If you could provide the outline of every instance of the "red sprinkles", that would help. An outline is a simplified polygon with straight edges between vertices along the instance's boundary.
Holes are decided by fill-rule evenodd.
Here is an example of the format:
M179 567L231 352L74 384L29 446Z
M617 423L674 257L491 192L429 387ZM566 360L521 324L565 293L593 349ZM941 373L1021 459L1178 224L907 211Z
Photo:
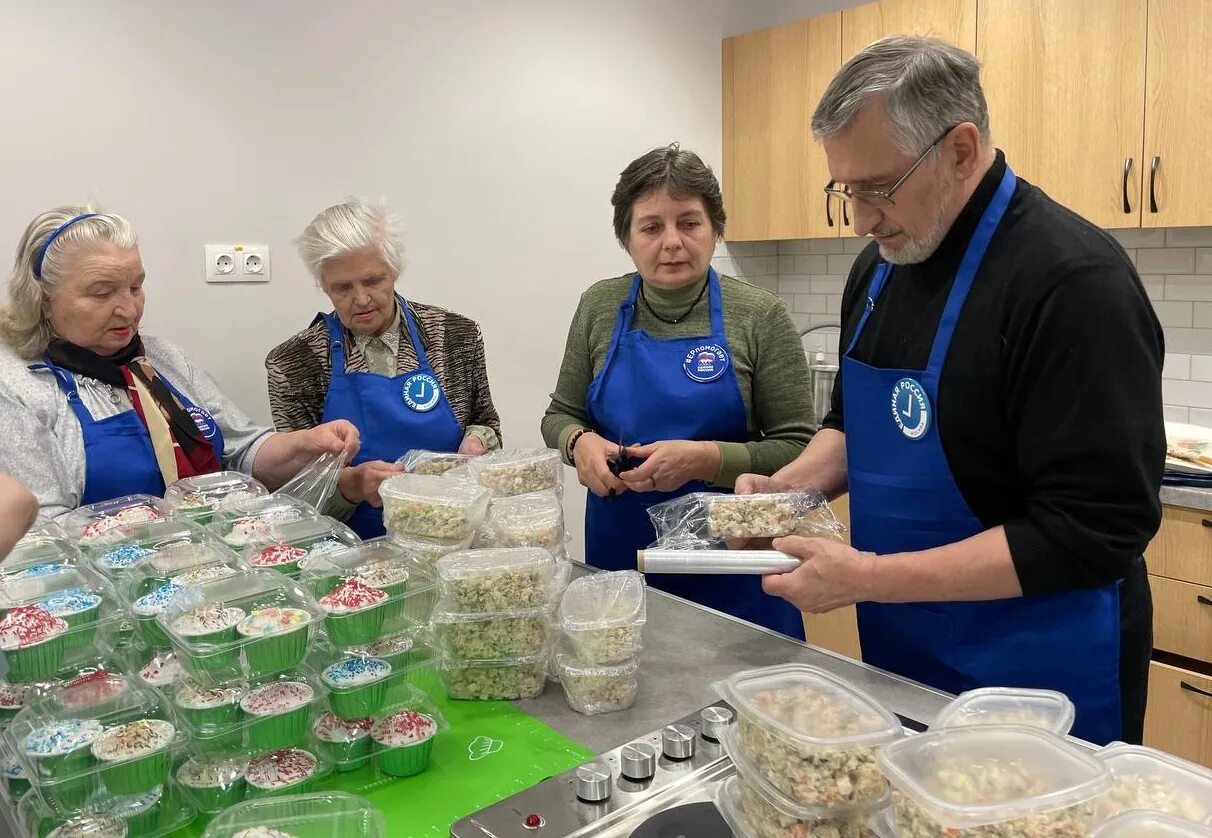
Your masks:
M370 586L356 578L351 578L335 589L321 598L320 604L328 610L341 612L361 610L381 602L389 597L386 592Z
M297 562L307 555L307 550L283 544L277 544L266 548L248 561L254 566L267 567Z
M67 622L35 605L13 607L0 622L0 648L13 649L35 644L46 640L66 632L69 626Z

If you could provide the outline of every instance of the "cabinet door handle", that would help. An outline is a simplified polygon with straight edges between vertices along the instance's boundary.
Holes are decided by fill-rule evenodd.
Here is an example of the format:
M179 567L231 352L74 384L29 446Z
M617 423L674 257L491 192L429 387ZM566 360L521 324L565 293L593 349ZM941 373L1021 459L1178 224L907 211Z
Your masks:
M1204 518L1201 521L1203 527L1208 528L1212 528L1212 519Z
M1204 697L1212 698L1212 692L1206 691L1191 684L1185 681L1180 681L1180 688Z
M1128 191L1128 185L1129 177L1133 162L1133 157L1126 157L1123 166L1122 194L1123 200L1123 211L1126 215L1131 213L1131 208Z
M1157 213L1158 209L1155 191L1156 177L1161 159L1159 155L1152 158L1151 166L1149 190L1150 198L1150 213Z
M826 191L826 201L825 208L826 212L827 224L830 228L834 227L834 221L831 209L831 204L832 196ZM835 181L829 180L828 188L834 185Z
M851 224L848 211L848 206L844 200L842 206L843 222L845 226L849 227Z
M1205 596L1201 595L1197 595L1197 602L1202 605L1207 606L1212 606L1212 600Z

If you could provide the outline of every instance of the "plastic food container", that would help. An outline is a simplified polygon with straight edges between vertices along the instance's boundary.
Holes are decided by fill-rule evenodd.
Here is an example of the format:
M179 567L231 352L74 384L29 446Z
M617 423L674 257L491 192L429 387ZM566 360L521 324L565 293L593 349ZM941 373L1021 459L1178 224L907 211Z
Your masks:
M705 493L703 497L706 508L706 534L711 539L768 538L797 534L817 536L834 534L841 528L821 495L814 492L788 492L765 494L737 495Z
M35 794L26 794L17 806L17 819L26 834L59 838L123 838L161 838L177 832L191 823L196 816L196 810L188 803L175 784L169 783L142 794L130 796L103 795L90 803L89 813L66 819L56 813Z
M562 486L563 467L559 452L554 449L507 449L492 451L468 461L467 467L478 484L490 490L498 498L549 490L560 490Z
M281 573L261 571L209 581L182 589L155 619L159 628L168 638L178 661L193 679L209 686L254 679L292 670L305 659L310 644L325 614L307 591Z
M179 729L188 736L191 755L200 761L211 762L247 758L260 752L288 747L307 747L310 740L311 726L323 711L326 692L315 676L299 671L245 683L209 688L195 682L183 681L168 693Z
M121 582L123 597L135 621L141 637L152 649L158 650L171 648L171 641L156 621L156 617L163 613L180 592L186 588L212 581L248 573L250 569L242 560L219 542L201 547L190 552L189 559L198 563L172 572L156 570L154 557L131 570ZM183 564L185 556L180 556L171 564Z
M35 543L43 543L47 541L60 541L65 542L69 540L66 532L57 520L43 520L35 523L18 541L16 547L24 546Z
M414 562L422 566L432 573L440 559L453 553L471 549L476 538L474 533L466 538L454 541L437 539L428 539L396 533L389 533L387 537L391 542L407 552Z
M537 548L503 548L467 551L449 555L439 560L437 567L440 609L457 612L497 612L546 606L551 600L556 589L556 561L548 551Z
M996 687L979 689L962 693L941 711L931 726L930 730L978 725L1023 725L1045 730L1062 737L1068 734L1075 720L1075 707L1065 695L1055 691Z
M460 540L473 536L485 517L490 497L489 491L476 485L434 476L406 474L398 474L387 478L380 486L379 493L383 502L385 527L390 533L431 539Z
M485 661L456 660L444 657L440 659L439 670L442 681L448 696L453 699L472 700L510 700L534 698L542 693L546 682L546 656L541 654L507 660Z
M313 516L273 525L268 535L250 538L243 550L243 555L248 564L257 570L273 570L293 577L298 575L301 565L329 553L343 550L361 543L361 539L347 526L325 516Z
M181 519L172 518L130 525L124 528L122 538L89 547L86 551L94 567L109 578L117 580L149 564L158 572L165 575L178 570L184 570L210 560L217 551L230 552L214 534L195 523Z
M325 712L319 716L313 724L312 734L317 752L331 762L335 771L344 773L357 770L369 764L373 745L369 734L376 719L369 717L356 720L344 720L331 712Z
M1097 803L1099 819L1106 819L1124 812L1136 810L1155 810L1190 821L1202 821L1212 816L1212 770L1183 760L1152 748L1117 743L1100 750L1097 755L1110 769L1113 777L1113 786Z
M6 744L19 759L32 786L36 787L52 813L64 818L80 812L100 787L119 797L145 794L168 781L171 764L185 742L172 722L162 697L133 678L100 672L31 702L4 732Z
M1202 825L1158 812L1148 811L1135 811L1118 816L1096 828L1091 834L1095 838L1184 838L1212 838L1212 825Z
M833 836L837 838L869 838L880 833L873 826L873 815L871 811L851 810L842 814L826 815L788 805L786 801L773 799L767 796L755 785L738 776L733 776L717 786L715 803L724 819L738 838L795 838L811 836Z
M48 572L27 576L20 574L4 578L0 590L0 652L7 665L7 680L17 685L47 681L64 669L96 658L96 648L113 648L122 633L129 630L129 623L114 588L98 574L86 567L63 566Z
M77 508L56 519L71 540L83 548L91 549L100 544L124 539L126 528L130 525L166 518L170 511L162 499L147 495L131 495Z
M312 791L316 782L326 777L331 771L331 766L311 750L304 748L285 748L260 755L250 760L246 775L247 792L246 798L250 800L306 794Z
M61 565L79 565L84 563L82 554L64 538L44 538L30 539L28 535L13 548L0 565L0 578L21 574L34 575L49 568Z
M737 750L770 785L799 805L841 807L867 804L883 798L889 789L875 762L875 749L902 736L900 722L870 696L820 668L799 664L788 664L739 672L714 685L720 695L738 711Z
M891 783L894 820L901 838L960 835L1001 836L1045 835L1057 838L1076 838L1087 835L1094 821L1097 798L1111 786L1111 773L1103 762L1046 731L1021 726L980 726L933 731L891 743L877 753L879 765Z
M492 613L464 613L445 611L434 612L433 629L436 642L442 653L453 659L484 660L521 657L540 653L549 647L552 619L550 607Z
M631 707L638 691L638 663L634 661L613 665L584 664L569 656L561 654L556 656L556 672L562 684L567 702L570 708L585 715L593 715L618 711Z
M165 503L180 517L203 524L208 524L216 511L238 503L268 494L266 487L251 476L232 471L224 471L216 473L180 479L167 487L164 496Z
M642 648L642 627L646 621L646 588L643 575L635 571L600 572L573 580L564 592L560 605L559 624L577 658L583 663L600 664L620 663L638 655Z
M185 672L177 660L174 652L156 651L139 665L137 675L144 684L158 690L168 690L187 677Z
M378 808L365 799L345 792L330 791L294 796L288 799L271 799L248 801L221 813L208 826L202 838L244 838L242 832L269 825L285 834L299 838L333 838L338 835L353 838L387 838L388 833L383 816Z
M480 529L477 545L481 547L535 547L542 548L558 556L564 554L566 537L561 499L555 491L543 491L510 497L498 498L491 503L486 520Z
M287 495L275 493L237 502L215 511L209 526L227 545L241 550L252 540L272 537L276 526L301 519L321 517L319 511L308 504Z
M406 472L419 475L434 476L440 476L457 467L465 465L469 461L473 459L473 455L467 455L450 452L438 452L426 450L410 450L395 461L395 465L402 467Z
M332 644L340 649L376 643L381 638L417 628L428 623L437 595L436 581L431 574L411 560L410 554L390 540L380 538L342 550L309 557L303 564L301 580L326 613L325 626Z
M183 796L200 812L213 815L242 803L247 793L246 775L248 761L242 758L228 759L202 759L191 757L176 767L174 776Z
M428 632L414 632L410 631L383 638L373 644L342 650L320 647L308 664L315 670L321 672L329 665L344 658L359 657L385 661L392 666L391 676L387 680L386 707L406 700L413 689L429 696L440 694L442 688L438 673L438 654L429 638Z

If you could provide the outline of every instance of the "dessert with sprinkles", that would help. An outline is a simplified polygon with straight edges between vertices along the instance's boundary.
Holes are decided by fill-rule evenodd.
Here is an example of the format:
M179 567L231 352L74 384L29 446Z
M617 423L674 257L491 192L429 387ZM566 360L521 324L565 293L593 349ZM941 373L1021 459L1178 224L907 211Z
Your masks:
M49 613L66 621L69 627L66 637L67 650L91 646L96 636L95 624L98 620L103 599L101 595L82 587L74 587L50 594L39 602L40 607Z
M140 838L154 832L162 834L165 826L164 821L176 814L169 807L164 792L166 787L160 786L140 795L121 797L108 797L102 799L95 804L98 811L108 817L125 822L129 834L135 838Z
M49 679L61 668L67 649L67 633L70 625L63 619L55 616L37 605L12 607L0 621L0 648L3 652L8 665L8 681L19 684L32 683Z
M232 643L238 639L237 626L246 615L241 608L210 604L186 612L172 620L172 631L189 646L187 666L195 671L218 678L230 676L239 672L239 648L219 650L214 647ZM158 618L163 623L167 614Z
M433 739L437 732L437 725L431 717L411 710L403 710L377 721L371 729L376 762L381 772L394 777L407 777L421 773L427 767L432 749Z
M94 671L84 673L62 684L59 694L59 703L74 710L89 708L110 700L127 692L127 681L123 676L112 673L102 667Z
M255 750L266 750L290 746L305 740L313 713L312 703L315 697L315 692L312 686L304 680L284 680L257 687L244 696L240 702L240 709L252 722L248 728L249 743Z
M306 656L311 635L309 628L314 619L311 613L301 608L289 607L269 607L253 610L237 625L239 636L249 639L244 648L245 660L250 677L273 674L296 668Z
M187 679L178 686L173 695L173 703L179 710L183 719L194 728L216 727L233 724L240 720L239 709L239 702L248 689L241 684L209 688Z
M315 756L306 750L287 748L258 757L251 762L247 770L248 796L254 798L291 794L301 794L309 792L318 768L318 762Z
M103 730L103 726L95 720L72 719L54 722L33 730L22 740L21 747L29 763L39 780L41 795L52 808L61 812L75 811L86 802L96 788L91 775L81 777L93 764L90 747Z
M349 657L327 667L322 674L322 680L330 690L329 696L333 712L342 719L353 720L375 715L382 707L387 694L387 680L392 672L392 666L385 661L372 658Z
M97 815L85 815L67 820L47 834L47 838L125 838L128 834L127 824L122 819Z
M245 797L247 762L243 760L222 760L206 761L192 758L184 762L177 771L176 777L179 785L186 789L197 809L208 814L214 814L242 801Z
M285 544L273 544L251 554L247 557L249 564L255 568L270 568L289 576L297 574L300 561L307 557L308 551L301 548Z
M389 601L384 607L386 624L393 627L404 612L405 605L404 596L409 578L409 573L402 558L396 560L382 560L360 566L355 571L358 579L372 587L388 593Z
M104 570L113 571L119 571L129 569L145 558L153 554L153 550L135 544L123 544L102 554L96 561L97 566Z
M160 688L167 688L184 679L185 673L173 652L163 652L153 656L139 671L140 678L150 686Z
M154 649L165 649L171 647L170 639L156 620L157 616L163 613L183 588L172 580L162 584L150 592L136 599L130 608L136 617L141 635Z
M266 521L259 518L244 518L234 522L229 532L223 537L223 541L230 546L239 548L245 546L253 541L270 537L271 531L271 525Z
M325 624L332 642L337 648L375 642L382 634L386 611L381 607L389 596L385 591L375 588L356 578L350 578L320 598L320 603L327 615Z
M146 719L108 728L93 741L91 748L93 756L102 763L101 778L107 789L116 796L136 795L149 791L165 783L169 779L171 756L170 748L176 736L175 728L171 723L158 719Z
M402 633L383 638L367 648L364 656L384 660L392 666L394 671L399 671L408 665L415 643L414 639L408 633Z
M375 719L369 718L353 720L343 720L331 712L325 712L318 718L313 726L313 735L319 744L319 752L332 763L336 771L345 772L357 770L369 762L372 742L370 738L370 731Z
M35 694L36 688L26 685L19 685L11 684L6 681L0 681L0 722L11 719L23 708L30 697Z
M30 789L30 784L23 766L18 759L10 759L0 770L0 775L5 785L10 801L14 801Z

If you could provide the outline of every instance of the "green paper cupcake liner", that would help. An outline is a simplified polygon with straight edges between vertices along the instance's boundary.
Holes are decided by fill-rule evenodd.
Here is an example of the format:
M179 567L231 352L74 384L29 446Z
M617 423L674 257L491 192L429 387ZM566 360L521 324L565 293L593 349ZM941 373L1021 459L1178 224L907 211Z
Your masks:
M46 785L41 785L39 791L42 797L54 813L69 816L81 810L98 789L98 780L95 774Z
M434 739L431 737L423 742L403 746L387 747L375 742L375 759L380 770L387 775L395 777L409 777L423 772L428 764L433 745Z
M360 769L369 763L372 749L372 741L369 736L365 736L351 742L327 742L320 740L316 742L316 748L321 756L331 763L336 772L346 773Z
M24 708L20 707L5 707L0 709L0 726L7 724L9 722Z
M292 561L279 564L257 566L253 568L256 570L271 570L279 572L291 578L297 578L299 573L299 561Z
M216 786L206 787L195 787L181 784L185 794L190 797L196 809L207 814L214 814L242 802L246 798L247 790L245 779L241 777L236 779L227 787Z
M384 623L387 612L381 604L357 612L344 614L331 614L326 617L325 623L330 639L335 647L342 648L373 643L378 640L384 631Z
M258 787L251 783L247 784L246 799L258 799L309 793L314 783L314 778L308 778L297 783L275 789L266 789Z
M74 614L65 615L61 618L69 624L69 630L64 634L65 652L80 648L91 646L95 639L97 632L95 626L99 618L100 603L88 609Z
M407 581L379 587L389 595L389 599L382 607L385 613L383 631L388 634L393 634L403 630L405 626L405 608L406 602L403 596L407 586Z
M200 708L185 708L177 705L180 716L196 730L208 729L213 730L219 730L240 721L240 711L238 703L232 703L216 707Z
M197 672L206 674L216 679L240 676L240 650L238 646L230 650L206 653L189 652L186 657L187 668L191 668ZM234 626L223 630L204 635L195 636L188 639L190 644L223 644L232 642L238 639L238 632Z
M127 833L130 838L136 838L156 831L160 826L162 818L166 813L163 801L156 803L145 810L126 818Z
M171 643L170 638L154 617L141 617L137 617L138 628L140 635L153 650L164 650L171 649Z
M370 684L342 691L332 690L329 697L332 711L339 718L345 721L355 721L377 715L384 705L387 693L387 683L383 679Z
M101 772L101 779L110 793L116 796L127 796L145 793L167 782L171 766L171 753L166 747L149 755L115 765L103 765Z
M268 717L252 717L259 719L248 726L249 746L258 751L276 750L297 745L307 739L312 713L312 706L307 704L288 712Z
M195 733L193 740L194 747L199 753L211 756L226 756L244 751L244 730L239 728L234 730L214 733Z
M7 680L14 684L34 683L51 679L62 667L67 650L67 638L64 633L44 642L23 648L3 652L8 668Z
M309 648L309 633L305 626L284 633L263 638L252 639L244 647L245 660L250 677L275 674L296 668L306 656Z
M314 597L318 600L333 590L340 585L342 581L342 577L337 575L330 575L321 577L313 577L312 581L311 590Z
M29 780L22 778L6 778L5 781L9 796L14 802L22 795L31 788Z

